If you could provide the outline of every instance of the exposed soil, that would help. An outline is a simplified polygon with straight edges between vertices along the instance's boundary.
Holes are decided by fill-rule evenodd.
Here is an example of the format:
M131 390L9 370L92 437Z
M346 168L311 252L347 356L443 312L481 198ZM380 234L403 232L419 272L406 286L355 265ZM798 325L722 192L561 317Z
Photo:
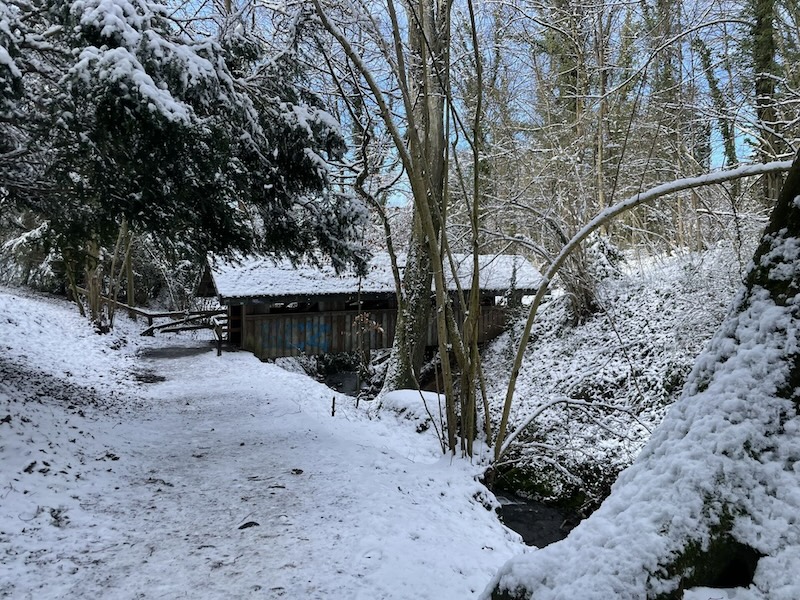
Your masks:
M181 358L199 355L214 350L212 346L205 344L201 346L175 347L166 347L148 348L141 351L138 355L144 358L158 359L159 358Z

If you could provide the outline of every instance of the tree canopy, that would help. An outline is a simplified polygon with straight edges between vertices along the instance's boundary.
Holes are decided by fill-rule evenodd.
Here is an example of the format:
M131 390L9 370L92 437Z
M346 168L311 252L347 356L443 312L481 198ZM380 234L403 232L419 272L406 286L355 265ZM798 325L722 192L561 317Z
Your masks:
M302 75L291 52L270 58L235 17L224 18L213 35L194 33L186 23L172 18L166 4L144 0L14 0L0 3L0 199L4 210L31 211L47 223L45 239L66 254L83 255L87 242L106 247L112 245L124 221L135 232L152 234L152 239L179 246L194 253L260 250L297 256L319 249L332 255L337 265L362 259L357 233L365 215L360 204L332 186L328 161L341 155L344 146L337 122L324 110L320 99L303 88Z

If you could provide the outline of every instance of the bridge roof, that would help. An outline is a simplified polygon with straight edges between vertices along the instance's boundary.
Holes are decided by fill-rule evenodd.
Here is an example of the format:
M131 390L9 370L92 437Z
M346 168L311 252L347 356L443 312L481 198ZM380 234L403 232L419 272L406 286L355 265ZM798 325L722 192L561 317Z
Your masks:
M366 276L360 277L352 272L336 273L329 261L321 261L319 266L307 261L294 265L287 259L278 259L262 256L248 256L233 260L223 260L213 257L209 258L210 271L216 293L223 304L251 299L275 299L356 294L360 289L363 294L395 294L395 286L388 253L381 252L375 254L368 266ZM485 292L493 292L500 296L511 288L524 293L534 293L543 279L538 270L522 255L478 255L481 289ZM469 288L472 275L472 255L454 254L457 274L463 288ZM446 267L446 274L449 289L454 292L457 288L451 270ZM397 260L402 273L405 264L405 255L400 255Z

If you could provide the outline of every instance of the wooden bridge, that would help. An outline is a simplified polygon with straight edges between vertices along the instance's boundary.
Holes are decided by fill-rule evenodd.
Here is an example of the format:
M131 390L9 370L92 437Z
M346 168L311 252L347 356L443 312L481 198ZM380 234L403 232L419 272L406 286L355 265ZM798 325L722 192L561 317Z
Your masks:
M284 314L244 314L241 318L241 347L264 359L284 356L311 355L357 351L363 349L391 348L396 330L397 310L391 308L363 311L349 310ZM494 338L502 332L505 324L505 311L502 307L484 306L481 311L479 330L479 342L484 342ZM431 319L428 329L427 345L434 347L437 343L436 321Z
M310 264L298 265L266 257L247 257L235 262L210 261L200 286L201 295L217 296L221 304L228 307L228 341L252 352L262 360L284 356L313 355L392 347L397 323L397 301L394 281L388 257L379 253L372 260L365 276L337 272L329 265ZM479 341L484 342L496 337L505 327L506 308L497 302L499 296L519 301L524 296L534 294L542 275L523 257L514 255L478 256L481 282ZM473 264L472 257L457 255L458 279L468 288ZM455 307L459 307L458 288L453 275L449 273L448 286ZM427 345L437 345L435 318L428 323ZM456 321L463 322L463 315L456 314Z

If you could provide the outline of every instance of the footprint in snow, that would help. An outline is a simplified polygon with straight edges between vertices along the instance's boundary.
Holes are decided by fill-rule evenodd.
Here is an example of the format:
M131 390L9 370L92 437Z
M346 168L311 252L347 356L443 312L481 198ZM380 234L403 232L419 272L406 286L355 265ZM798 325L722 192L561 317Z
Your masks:
M373 548L366 551L361 557L365 559L371 561L380 561L383 557L383 553L381 549L377 548Z

